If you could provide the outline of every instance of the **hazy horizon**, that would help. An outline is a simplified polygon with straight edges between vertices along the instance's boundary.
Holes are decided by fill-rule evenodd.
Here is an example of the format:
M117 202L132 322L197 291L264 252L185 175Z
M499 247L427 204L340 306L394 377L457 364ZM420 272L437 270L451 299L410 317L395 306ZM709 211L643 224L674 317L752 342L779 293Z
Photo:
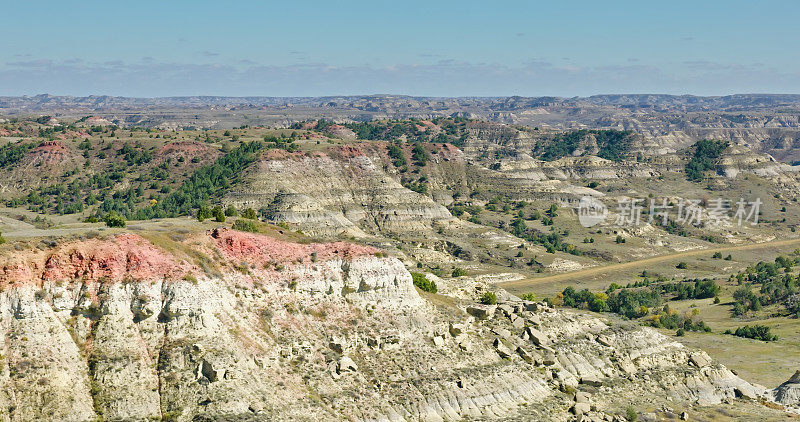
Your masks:
M719 98L739 96L791 96L800 98L800 93L760 92L738 92L729 94L713 95L700 95L691 93L679 94L671 94L655 92L631 92L601 93L582 96L550 95L496 95L474 96L463 95L459 96L444 96L416 95L385 93L346 94L310 95L283 95L279 96L267 95L208 95L202 94L186 95L136 96L101 94L71 95L67 94L62 95L44 92L33 94L9 95L0 95L5 98L32 98L41 96L83 98L102 97L137 99L145 100L150 99L207 98L225 98L238 99L259 98L282 99L308 99L327 98L390 97L423 98L438 99L490 99L513 98L547 98L572 99L586 99L596 97L631 96L655 96L678 97Z
M288 3L244 1L228 4L200 1L158 2L147 0L133 4L89 1L76 4L48 1L35 3L15 2L4 6L5 19L0 34L0 95L106 95L131 97L216 96L310 97L385 93L425 97L584 96L614 92L652 92L676 95L716 96L744 92L800 93L800 56L787 52L787 41L800 38L800 28L794 20L800 13L800 3L782 0L755 3L736 0L700 2L681 0L662 7L630 1L607 3L576 1L558 3L511 1L495 4L473 1L378 3L359 0L341 3L302 1Z

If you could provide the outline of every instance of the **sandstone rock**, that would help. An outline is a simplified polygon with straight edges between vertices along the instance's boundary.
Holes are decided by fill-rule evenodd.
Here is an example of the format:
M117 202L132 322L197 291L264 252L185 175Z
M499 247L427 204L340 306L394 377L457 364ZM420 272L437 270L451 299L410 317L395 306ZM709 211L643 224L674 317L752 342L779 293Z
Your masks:
M688 412L684 411L680 414L680 419L685 421L689 420L689 416Z
M579 391L578 390L575 397L575 401L578 403L590 403L591 394L587 392Z
M556 357L554 353L550 351L547 351L543 356L542 363L547 366L555 365L556 361Z
M591 411L591 407L588 403L584 403L580 402L573 405L573 406L570 410L570 412L576 415L583 415Z
M607 347L611 347L613 346L613 342L611 338L605 335L599 335L597 338L597 342L602 345Z
M602 382L597 376L593 375L583 375L580 380L581 384L590 385L588 386L598 387L602 385Z
M352 372L358 371L358 367L354 361L348 356L343 356L338 363L338 373L353 371Z
M346 249L321 249L320 245L273 244L261 238L220 232L216 238L200 234L180 245L180 250L198 247L224 273L209 275L194 265L128 238L95 241L89 249L65 242L54 251L38 250L28 256L0 256L0 332L5 340L0 377L0 420L149 420L172 414L179 420L336 420L351 417L368 420L540 420L545 411L555 420L567 420L566 407L553 408L558 387L567 392L593 377L605 380L589 401L602 404L628 393L624 400L644 404L656 396L685 402L718 403L751 394L748 384L720 365L689 365L687 348L649 328L636 326L614 327L613 346L599 347L594 338L608 328L596 317L560 309L539 313L541 331L549 342L535 349L530 331L524 330L531 344L510 336L510 343L488 337L489 332L505 334L510 323L502 317L463 324L452 311L443 311L417 295L408 272L398 260L365 254L343 256ZM306 256L311 251L319 251L317 262L283 262L281 272L262 264L281 256ZM330 406L308 399L309 389L317 390ZM227 270L244 262L249 262L248 273ZM195 281L181 280L184 271L194 271ZM56 305L40 298L57 296L64 297ZM287 279L296 281L296 289L286 289ZM599 416L593 412L580 416L592 421ZM452 340L464 353L447 347ZM548 368L531 368L541 360ZM576 403L591 404L576 395Z
M333 337L329 343L329 348L335 352L339 354L343 354L346 347L346 346L345 342L343 338Z
M449 326L449 332L453 337L457 337L461 335L465 332L466 328L465 324L454 323L450 323Z
M703 353L697 352L690 354L689 361L698 368L702 368L711 364L710 359Z
M512 357L512 353L506 345L498 338L496 338L493 343L493 345L499 356L504 359Z
M532 327L527 327L525 333L530 341L532 341L535 345L540 346L545 346L549 343L549 339L545 334L538 330Z
M788 380L773 390L772 393L775 397L775 401L786 406L796 407L800 408L800 369Z
M565 370L561 369L562 370L556 370L553 372L554 380L558 382L560 389L565 392L573 389L577 388L579 384L579 380L572 374Z
M444 338L443 336L438 336L438 335L433 337L433 342L435 346L440 347L444 346L445 343Z
M532 365L537 365L541 364L541 356L533 352L529 352L521 347L517 347L516 351L519 356L526 362Z
M474 304L476 305L471 305L466 308L467 313L479 319L485 319L493 317L496 310L496 305L490 305Z
M523 305L525 309L526 310L530 312L535 312L539 311L540 307L538 303L534 302L527 301L523 301Z
M498 327L498 328L493 329L492 332L502 338L507 339L511 337L511 333L506 329Z
M509 316L514 314L514 309L511 305L505 304L501 304L497 306L497 310L498 309L503 312L506 316Z

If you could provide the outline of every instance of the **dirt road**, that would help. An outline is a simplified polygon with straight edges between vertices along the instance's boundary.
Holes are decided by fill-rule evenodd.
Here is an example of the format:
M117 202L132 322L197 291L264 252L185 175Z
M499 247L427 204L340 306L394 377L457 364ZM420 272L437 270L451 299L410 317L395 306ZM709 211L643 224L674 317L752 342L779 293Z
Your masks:
M641 268L645 269L653 264L677 259L703 255L713 254L717 252L724 253L773 247L781 247L796 244L800 247L800 238L796 238L769 242L721 247L717 248L701 249L656 256L639 260L590 268L547 276L511 281L499 284L505 289L519 289L544 284L580 278L586 278L616 271Z

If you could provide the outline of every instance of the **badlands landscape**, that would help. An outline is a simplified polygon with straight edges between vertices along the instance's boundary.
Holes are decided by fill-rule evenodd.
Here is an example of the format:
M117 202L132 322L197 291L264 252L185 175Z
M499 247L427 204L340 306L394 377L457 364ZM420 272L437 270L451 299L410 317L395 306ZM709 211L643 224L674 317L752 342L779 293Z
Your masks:
M617 95L566 98L550 97L443 98L379 96L301 98L225 97L126 98L41 96L0 98L0 417L4 420L589 420L788 420L800 417L800 234L800 95L689 96Z

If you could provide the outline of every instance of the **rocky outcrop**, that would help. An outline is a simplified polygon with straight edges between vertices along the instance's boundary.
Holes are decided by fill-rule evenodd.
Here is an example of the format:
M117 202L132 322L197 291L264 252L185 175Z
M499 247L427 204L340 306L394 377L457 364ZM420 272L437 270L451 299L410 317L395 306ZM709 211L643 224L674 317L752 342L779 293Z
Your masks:
M800 410L800 371L796 371L794 375L788 380L773 390L774 398L776 402Z
M180 420L238 418L293 420L401 420L528 417L565 419L571 407L582 413L614 413L621 393L628 402L647 402L668 396L671 400L709 405L763 394L699 351L691 350L647 328L611 325L595 316L555 310L543 303L524 302L499 291L502 302L496 306L480 306L468 299L451 298L452 305L443 310L419 295L402 263L368 248L345 243L299 244L220 228L163 248L133 234L64 244L48 250L3 256L0 298L0 332L4 348L0 378L0 416L7 420L173 419ZM591 405L577 406L572 398L558 392L591 388Z
M365 232L404 233L431 229L431 222L449 220L453 218L446 208L436 203L429 197L409 190L383 170L380 162L358 151L352 151L334 158L325 154L292 157L288 159L264 159L246 178L243 186L227 196L225 202L241 207L265 208L269 219L278 222L298 223L305 233L316 235L346 234L359 235Z

